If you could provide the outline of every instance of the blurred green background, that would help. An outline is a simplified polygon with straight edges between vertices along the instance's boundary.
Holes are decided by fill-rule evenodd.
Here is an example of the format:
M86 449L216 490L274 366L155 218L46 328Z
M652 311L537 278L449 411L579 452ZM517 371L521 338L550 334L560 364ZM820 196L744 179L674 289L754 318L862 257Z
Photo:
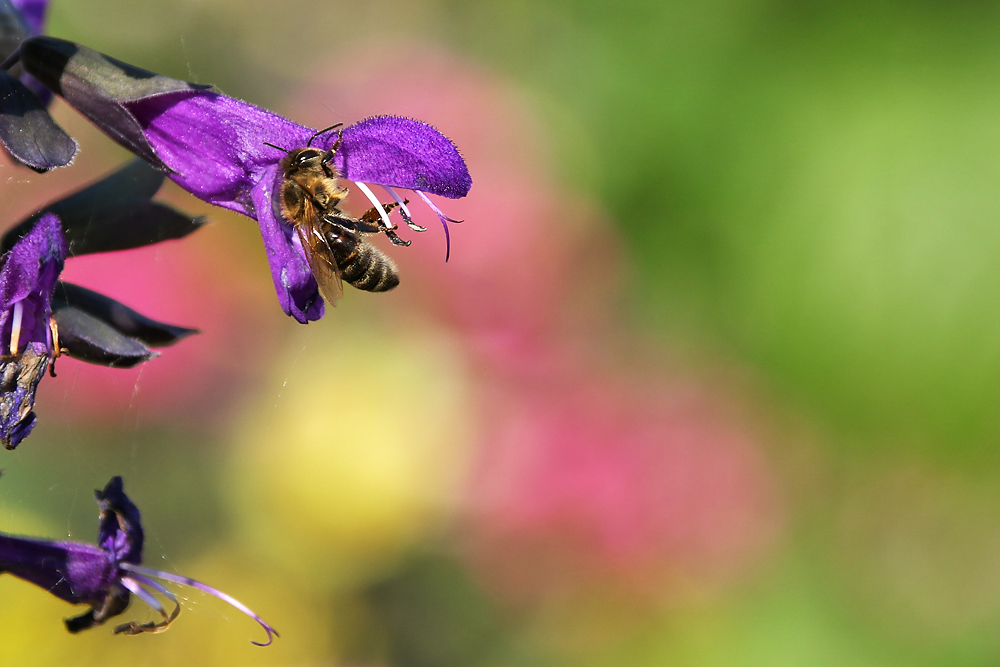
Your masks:
M146 564L207 581L247 603L283 633L267 650L249 646L260 631L236 611L194 592L170 633L114 638L107 627L70 637L59 620L77 611L23 582L0 576L2 656L12 664L462 665L991 665L1000 658L1000 261L1000 4L983 2L468 2L266 3L219 0L92 4L53 0L48 32L167 75L203 82L317 128L382 112L418 117L454 139L468 159L475 186L466 200L437 202L456 218L450 264L432 214L419 210L431 232L396 250L404 283L387 296L352 292L320 322L302 328L279 311L254 222L204 205L169 184L160 195L181 209L210 216L213 225L186 240L113 256L69 260L67 276L155 317L204 331L136 371L108 371L60 359L58 378L44 380L36 432L0 463L0 531L91 541L97 529L90 491L121 473L147 528ZM124 161L123 152L57 101L55 116L82 144L75 165L44 177L1 163L8 224ZM153 617L134 603L129 617Z

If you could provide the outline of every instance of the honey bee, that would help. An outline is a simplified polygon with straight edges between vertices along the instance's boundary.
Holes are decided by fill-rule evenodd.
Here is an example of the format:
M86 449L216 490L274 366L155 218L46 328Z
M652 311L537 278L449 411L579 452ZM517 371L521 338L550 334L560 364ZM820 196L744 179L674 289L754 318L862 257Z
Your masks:
M342 280L364 291L379 292L391 290L400 283L396 265L385 253L364 239L363 235L385 233L394 245L408 246L409 242L401 239L392 228L384 226L379 209L373 207L358 219L339 209L339 204L348 195L348 189L341 186L337 169L330 163L343 142L341 133L328 151L310 146L316 137L341 126L337 124L313 134L306 147L290 150L265 142L269 146L287 153L280 163L281 177L279 200L281 215L295 227L312 272L325 299L334 306L343 293ZM383 206L387 214L400 204L394 202Z

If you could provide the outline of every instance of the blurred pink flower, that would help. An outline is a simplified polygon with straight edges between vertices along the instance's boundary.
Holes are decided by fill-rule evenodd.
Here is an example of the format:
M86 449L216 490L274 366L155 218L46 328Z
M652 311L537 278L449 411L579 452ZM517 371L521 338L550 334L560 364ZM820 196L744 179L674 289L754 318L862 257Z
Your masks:
M746 569L773 539L780 523L780 511L766 461L746 424L732 415L718 395L693 382L645 382L634 376L601 377L578 368L554 379L501 383L489 396L483 453L469 491L473 553L487 575L502 591L534 595L588 576L610 576L658 596L668 574L705 583L724 581Z

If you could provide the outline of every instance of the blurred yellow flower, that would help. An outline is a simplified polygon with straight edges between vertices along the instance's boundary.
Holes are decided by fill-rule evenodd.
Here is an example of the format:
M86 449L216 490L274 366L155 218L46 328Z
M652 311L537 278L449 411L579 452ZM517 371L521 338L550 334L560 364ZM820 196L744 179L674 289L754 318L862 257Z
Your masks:
M243 539L285 577L314 586L334 586L365 581L447 516L463 473L470 437L467 383L461 359L440 332L419 331L408 325L406 336L391 334L369 322L356 326L349 321L348 308L339 308L335 316L310 326L290 342L274 381L266 384L246 412L231 451L231 475L225 489Z

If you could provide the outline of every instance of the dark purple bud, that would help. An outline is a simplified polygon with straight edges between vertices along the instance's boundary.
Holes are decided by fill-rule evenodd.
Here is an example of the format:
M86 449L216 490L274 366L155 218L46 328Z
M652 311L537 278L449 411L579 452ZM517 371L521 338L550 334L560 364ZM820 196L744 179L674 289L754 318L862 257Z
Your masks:
M126 102L167 93L186 92L190 93L210 87L165 77L106 56L86 47L52 37L39 36L27 39L21 44L20 55L22 66L40 82L63 98L120 144L160 169L168 169L153 150L136 120L125 107Z
M162 184L165 176L142 160L136 158L117 171L73 194L47 206L42 212L24 221L5 234L0 245L0 250L7 250L32 227L38 217L47 212L59 215L67 242L69 256L73 256L137 248L162 241L182 238L204 225L204 218L186 215L167 205L150 201Z
M0 72L0 141L14 159L38 172L42 172L68 165L76 154L77 144L49 115L43 102L20 80L7 72Z

